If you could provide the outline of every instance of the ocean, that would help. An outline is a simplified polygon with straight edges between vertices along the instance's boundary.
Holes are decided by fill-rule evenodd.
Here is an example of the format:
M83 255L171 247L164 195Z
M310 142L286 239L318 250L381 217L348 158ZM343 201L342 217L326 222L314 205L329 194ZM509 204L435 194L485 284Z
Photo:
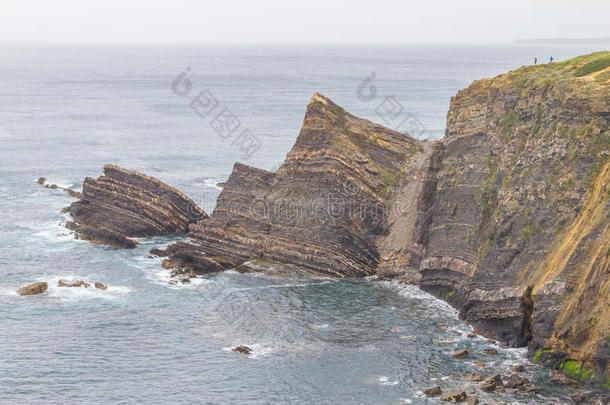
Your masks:
M415 288L368 280L286 279L228 271L195 279L190 285L169 285L169 273L148 251L185 237L181 235L144 239L135 250L116 250L76 240L63 225L69 218L59 212L73 200L64 192L42 188L36 181L42 175L57 184L79 189L85 177L98 177L104 164L110 163L151 175L183 191L210 214L220 190L215 183L226 180L235 161L270 170L277 168L297 137L308 101L318 91L356 115L428 139L442 138L450 97L476 79L490 77L553 56L556 61L601 49L584 46L516 46L482 47L406 47L384 48L350 47L67 48L3 48L0 54L0 241L0 404L228 404L435 404L421 394L428 386L439 385L444 389L471 387L464 377L470 372L504 372L511 364L527 364L525 349L501 349L483 337L467 338L471 330L447 304ZM547 371L528 364L527 375L541 391L537 396L504 394L476 395L482 400L515 404L567 403L566 392L548 383ZM48 281L50 290L42 296L19 297L15 290L35 281ZM56 287L61 278L107 283L109 290ZM230 114L237 127L230 133L219 131L215 119L220 112ZM471 360L455 360L450 354L464 347L472 353ZM254 349L250 357L230 350L241 343ZM214 111L193 108L193 101L205 98ZM484 348L497 348L498 356L491 357L480 354ZM247 148L239 139L245 133L256 141ZM471 362L477 359L488 362L483 370Z

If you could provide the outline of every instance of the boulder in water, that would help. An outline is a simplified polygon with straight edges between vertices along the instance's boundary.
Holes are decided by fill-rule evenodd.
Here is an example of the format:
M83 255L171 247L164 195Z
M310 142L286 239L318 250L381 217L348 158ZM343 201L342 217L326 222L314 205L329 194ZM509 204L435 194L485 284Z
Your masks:
M48 286L46 282L38 282L23 287L18 290L18 294L22 296L41 294L47 290Z
M94 286L99 289L103 291L107 290L108 287L102 283L98 281L99 282L95 282Z
M465 359L469 357L469 353L466 349L462 349L455 352L454 352L452 356L457 359Z
M246 346L242 345L235 346L237 347L232 348L232 350L238 353L246 355L250 355L252 353L252 349Z
M458 390L453 390L446 393L441 396L440 399L441 401L450 402L463 402L467 397L465 391L457 389Z
M428 396L437 396L442 394L442 390L440 386L432 386L434 387L427 388L424 392L425 395Z

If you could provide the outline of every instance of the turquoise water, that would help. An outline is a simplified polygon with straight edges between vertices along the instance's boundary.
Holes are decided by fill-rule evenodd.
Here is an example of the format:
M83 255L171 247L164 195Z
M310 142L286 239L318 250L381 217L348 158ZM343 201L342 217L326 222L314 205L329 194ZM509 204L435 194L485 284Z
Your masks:
M170 286L168 272L147 253L150 248L164 246L184 235L146 240L135 251L114 250L75 240L62 225L68 218L59 212L72 201L65 193L42 188L35 181L40 176L78 189L85 176L98 176L104 163L112 163L152 175L184 191L209 212L219 191L214 183L226 179L235 160L273 170L293 144L311 94L319 91L357 115L382 122L376 110L386 96L393 96L425 129L422 137L441 138L450 96L477 78L499 74L551 53L558 60L594 50L581 48L536 48L530 47L464 48L288 48L4 49L0 56L0 210L0 320L0 403L178 403L284 403L373 404L427 403L420 393L430 385L463 388L473 385L464 381L466 373L482 371L471 360L487 360L484 375L525 361L524 349L499 350L497 358L478 354L489 345L484 338L467 339L469 329L449 306L414 288L366 280L282 279L229 272L198 278L190 285ZM261 147L247 159L229 139L223 139L189 106L190 98L206 88L260 140ZM542 371L532 366L528 373L552 403L565 403L562 394L549 386ZM109 290L58 288L55 283L62 277L107 283ZM177 96L169 85L188 65L193 90L188 96ZM18 297L15 292L19 286L36 281L48 281L50 290L42 296ZM488 401L527 404L543 400L542 396L489 396ZM360 96L359 85L374 71L375 99ZM229 350L238 343L253 347L254 354L246 358ZM451 352L466 347L474 354L469 361L452 359Z

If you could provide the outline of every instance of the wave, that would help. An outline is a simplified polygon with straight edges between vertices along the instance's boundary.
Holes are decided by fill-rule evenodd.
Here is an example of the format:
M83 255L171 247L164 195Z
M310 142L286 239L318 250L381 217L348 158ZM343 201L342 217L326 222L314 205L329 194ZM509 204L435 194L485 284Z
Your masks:
M35 225L38 232L33 233L32 236L42 238L55 243L59 243L72 242L76 241L79 242L87 242L82 240L76 239L74 237L74 232L69 230L64 226L65 222L52 221L44 223L40 226L39 225Z
M68 274L55 276L45 279L41 279L26 283L22 283L18 285L14 284L0 286L0 296L10 296L19 297L17 291L22 287L33 282L48 282L48 290L40 296L56 299L63 301L72 301L86 299L115 299L128 294L133 290L130 287L122 285L108 285L105 291L99 289L94 286L95 282L100 280L93 280L76 275ZM61 279L69 281L78 280L82 280L91 286L87 288L81 287L60 287L57 282Z
M171 289L196 288L213 282L213 280L199 276L193 278L189 278L190 282L185 284L181 283L179 279L171 277L172 271L162 267L161 263L164 258L158 257L150 257L148 254L134 258L137 262L136 267L144 273L146 278L154 283ZM171 243L169 240L164 246L160 245L155 245L155 247L162 249ZM171 284L172 279L176 281L176 284Z
M219 186L218 187L218 183L226 181L225 179L206 179L204 182L205 186L210 188L215 189L222 192L223 188Z

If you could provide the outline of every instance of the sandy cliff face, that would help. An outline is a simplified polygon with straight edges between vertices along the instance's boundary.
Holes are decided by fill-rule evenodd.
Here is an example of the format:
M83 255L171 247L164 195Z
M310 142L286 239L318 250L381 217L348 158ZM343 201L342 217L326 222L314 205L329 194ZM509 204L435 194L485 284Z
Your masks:
M442 162L438 174L425 257L420 266L421 286L459 307L463 317L481 332L516 346L528 343L533 352L544 347L567 352L569 356L596 366L598 374L607 372L608 360L610 276L609 163L610 143L609 126L610 112L609 53L605 52L546 66L531 66L491 79L477 81L453 97L447 119L446 136L438 153Z

